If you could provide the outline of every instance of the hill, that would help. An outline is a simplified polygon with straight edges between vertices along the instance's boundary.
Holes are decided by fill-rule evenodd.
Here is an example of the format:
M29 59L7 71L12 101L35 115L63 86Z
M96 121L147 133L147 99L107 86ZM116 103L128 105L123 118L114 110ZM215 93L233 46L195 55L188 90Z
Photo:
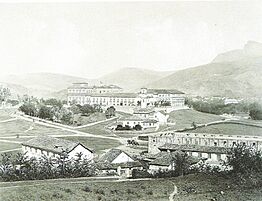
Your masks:
M6 87L10 89L11 94L11 98L17 98L17 94L18 95L28 94L29 90L25 87L17 84L9 84L11 83L0 82L0 86Z
M175 88L177 89L193 95L210 96L217 96L215 95L231 97L262 97L262 44L255 42L248 42L242 50L232 51L218 55L211 63L178 71L168 76L149 84L148 87L161 88Z
M14 85L19 86L23 86L23 88L27 89L28 94L40 97L46 97L53 96L53 93L59 91L66 89L69 86L74 82L87 82L91 84L95 83L97 81L84 78L66 75L62 74L48 73L28 73L30 74L17 75L13 75L1 76L0 81L7 83L11 86L11 91ZM20 94L25 94L25 90L18 90L16 91Z
M131 91L133 91L147 85L155 80L161 79L162 78L172 73L173 72L155 71L146 69L134 68L123 68L121 69L116 71L108 74L98 79L101 81L105 84L115 84L121 87L126 90Z

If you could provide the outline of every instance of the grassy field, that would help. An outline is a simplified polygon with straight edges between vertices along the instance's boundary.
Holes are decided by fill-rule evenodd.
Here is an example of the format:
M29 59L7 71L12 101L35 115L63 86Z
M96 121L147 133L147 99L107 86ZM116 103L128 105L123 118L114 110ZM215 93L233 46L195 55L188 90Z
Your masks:
M115 120L110 120L106 122L105 122L95 125L79 129L77 130L81 131L94 134L98 135L107 136L114 136L113 132L107 129L106 128L112 124L113 124L117 121Z
M180 110L174 111L169 114L169 118L168 121L170 122L174 122L177 124L173 126L175 130L176 129L180 129L190 127L192 126L192 122L194 122L197 124L203 124L215 121L222 120L222 117L221 117L217 115L199 112L198 111L187 109L189 110Z
M222 124L207 126L208 127L198 128L196 129L191 131L187 131L187 132L200 133L206 133L219 134L238 135L251 135L262 136L262 128L255 127L251 126L234 124L230 123L224 123L226 124Z
M78 116L80 115L76 116L76 118L77 122L78 122L82 125L83 125L99 121L106 120L105 114L104 113L96 112L94 113L93 113L88 116Z
M71 132L60 130L62 129L58 129L44 126L36 124L32 122L30 122L23 120L18 119L18 120L2 123L0 123L0 137L3 136L14 136L18 135L31 136L46 134L58 135L63 134L61 135L68 134L72 134Z
M13 117L10 117L10 114L14 112L16 110L14 109L0 109L0 121L7 120L7 119L11 119Z
M159 179L143 181L119 181L87 180L74 180L72 184L68 180L54 181L33 181L16 184L16 186L5 184L0 184L0 201L29 201L33 200L50 201L94 201L98 200L109 201L122 201L126 200L143 201L165 201L169 200L169 196L174 190L174 183L178 189L178 193L174 198L175 201L209 201L213 200L220 201L261 201L262 193L262 189L245 189L239 188L230 182L232 181L219 177L204 175L187 175L187 176L170 179Z
M92 137L81 137L75 136L77 137L63 137L63 139L71 140L72 141L76 141L80 142L87 147L95 151L95 153L101 153L102 150L109 149L116 147L120 145L121 145L119 141L111 139L96 138Z
M0 152L3 151L14 149L21 148L21 145L16 143L2 142L0 140Z

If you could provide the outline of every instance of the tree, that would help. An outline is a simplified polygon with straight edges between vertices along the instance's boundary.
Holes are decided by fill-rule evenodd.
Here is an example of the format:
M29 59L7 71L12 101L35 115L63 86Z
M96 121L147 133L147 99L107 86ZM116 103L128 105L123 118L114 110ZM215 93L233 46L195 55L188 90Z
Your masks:
M250 105L250 108L249 113L250 117L254 120L262 120L262 109L261 105L258 104L258 103L254 103Z
M27 115L34 116L38 115L37 114L37 111L35 105L30 103L24 103L23 105L19 107L19 110Z
M137 131L141 131L142 130L142 126L139 124L138 124L134 126L134 129Z
M17 100L13 100L9 99L8 98L7 103L9 103L13 106L20 104L19 103L19 101Z
M113 106L109 106L111 107L108 107L105 113L105 114L107 118L111 118L111 117L115 116L115 112L116 110Z
M86 104L82 106L78 106L80 110L82 115L89 115L90 113L94 113L95 111L95 110L91 105L87 104Z
M70 110L74 113L72 114L77 114L81 113L81 112L80 108L76 105L72 105L70 108Z
M38 117L44 119L51 119L53 118L53 114L51 110L52 109L44 105L42 106L41 106L38 113Z
M171 106L171 102L169 101L161 101L160 104L162 106Z
M174 169L178 176L182 176L188 172L189 171L190 163L188 154L183 152L176 152L174 156L172 156L173 158L172 160L174 165Z
M237 144L236 146L232 147L228 154L227 159L226 165L232 168L231 172L233 176L233 178L235 178L237 182L244 183L248 185L255 185L262 184L262 156L261 151L259 151L253 147L249 147L251 146Z
M64 113L61 118L61 122L65 124L69 125L73 123L73 114L70 112L66 113Z
M46 105L49 105L54 107L58 107L60 110L62 107L62 102L61 101L54 98L50 98L52 99L48 99L44 101L45 106Z

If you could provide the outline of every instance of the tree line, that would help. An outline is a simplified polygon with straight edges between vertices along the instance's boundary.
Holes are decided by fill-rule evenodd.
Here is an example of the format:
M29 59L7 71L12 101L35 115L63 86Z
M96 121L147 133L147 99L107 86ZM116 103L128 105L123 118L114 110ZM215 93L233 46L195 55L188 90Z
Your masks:
M64 103L62 101L58 100L51 98L53 99L49 99L45 100L41 99L36 101L30 101L24 102L24 104L19 107L20 111L27 115L57 122L62 123L67 125L71 125L77 123L74 119L74 115L89 116L89 115L98 112L102 114L103 110L100 105L96 104L97 105L91 105L87 104L83 105L77 104L73 104L69 107L63 107ZM115 108L113 107L109 107L105 112L105 114L106 118L110 118L114 116L115 116Z
M243 101L236 104L225 104L223 100L195 100L195 101L189 98L187 99L186 100L186 104L190 107L198 111L206 113L217 114L215 115L230 114L245 113L249 114L250 118L254 120L262 120L262 105L256 102L252 103L243 102Z
M39 159L32 157L30 158L24 154L20 153L14 154L9 154L5 153L1 155L0 164L0 180L5 181L35 180L51 179L60 178L85 177L95 175L95 169L93 165L90 161L83 159L81 154L78 154L75 159L69 159L67 154L64 153L55 158L48 158L43 156Z

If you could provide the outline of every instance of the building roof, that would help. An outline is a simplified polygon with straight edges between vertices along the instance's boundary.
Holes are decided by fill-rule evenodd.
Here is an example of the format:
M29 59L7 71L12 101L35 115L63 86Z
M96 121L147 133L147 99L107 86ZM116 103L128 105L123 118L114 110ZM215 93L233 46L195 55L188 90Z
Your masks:
M73 150L76 146L80 144L81 145L87 149L92 152L93 151L89 149L84 146L80 143L58 138L56 138L48 136L38 136L26 142L23 142L22 145L40 149L43 150L49 151L55 153L60 154L65 151L66 152L68 153Z
M167 166L171 165L172 161L174 161L175 154L173 153L163 152L159 152L162 153L157 155L159 156L155 156L157 157L152 161L148 163L151 165L166 166Z
M90 94L91 97L110 97L115 98L113 97L120 98L136 98L137 96L137 94L135 93L93 93L95 94Z
M178 90L174 89L147 89L147 93L158 94L184 94L184 93Z
M86 86L70 86L66 89L91 89L94 87Z
M111 163L122 153L124 153L132 159L134 160L130 155L123 151L119 149L110 149L109 151L103 154L99 160L99 162L107 163Z
M176 150L185 151L193 152L210 153L226 153L231 149L226 147L210 146L204 146L196 145L186 144L182 145L166 143L162 146L159 147L159 150L169 150L178 151Z
M151 165L164 166L168 166L172 164L172 161L175 161L176 157L176 155L180 153L179 151L174 151L176 152L161 152L155 155L156 156L151 156L151 157L156 158L152 161L148 163ZM196 163L199 162L199 158L191 156L187 156L188 160L188 161L191 165Z
M158 121L154 119L144 119L142 123L157 123Z
M84 83L73 83L73 85L68 87L68 89L122 89L122 88L116 85L104 85L98 86L94 85L92 86L88 86L88 83L82 82ZM80 86L84 84L86 86Z
M75 83L75 85L84 84L88 84L88 82L75 82L74 84L73 82L73 86Z
M116 85L104 85L100 86L93 86L93 88L97 88L108 89L122 89L122 88Z
M162 110L158 111L158 112L166 116L167 114L168 113Z

